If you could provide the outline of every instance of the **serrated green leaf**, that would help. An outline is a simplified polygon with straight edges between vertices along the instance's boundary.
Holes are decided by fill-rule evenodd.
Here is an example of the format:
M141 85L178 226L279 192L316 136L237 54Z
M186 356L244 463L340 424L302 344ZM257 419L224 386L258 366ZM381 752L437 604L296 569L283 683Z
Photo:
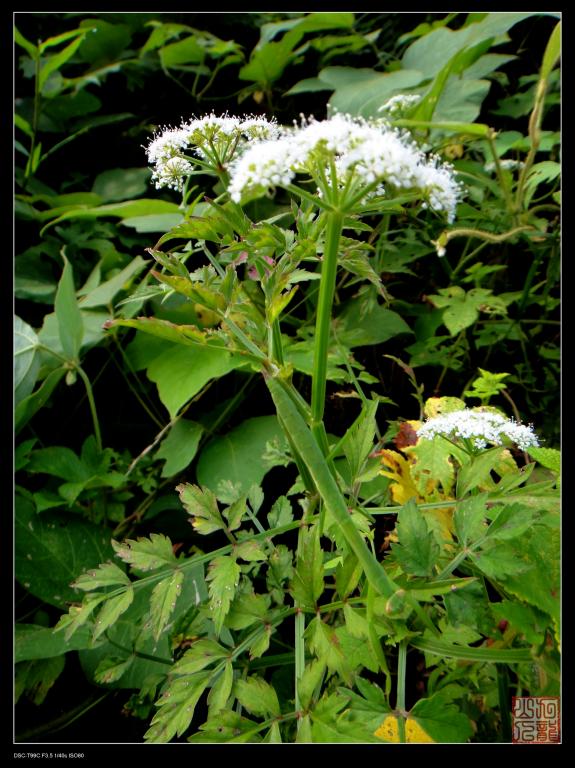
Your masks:
M298 693L303 710L309 709L312 701L312 696L322 681L326 670L326 662L322 659L315 659L306 665L304 671L301 677L298 681Z
M291 503L287 497L282 495L275 500L267 516L268 523L270 528L274 528L288 524L293 521L293 512Z
M54 306L60 342L65 355L68 360L77 360L82 343L84 332L83 318L79 308L75 290L72 268L66 257L62 255L64 262L64 268L57 289Z
M229 628L237 630L243 629L256 623L261 622L266 615L271 601L267 594L258 595L251 591L240 590L236 595L231 606L225 622Z
M234 546L233 552L235 557L242 559L248 562L257 561L263 561L267 559L267 555L263 546L260 542L252 540L247 540L241 542Z
M158 583L153 589L150 601L150 618L153 637L157 640L165 629L176 606L176 601L180 594L184 577L183 571L175 570L171 576Z
M116 597L108 598L101 609L95 622L95 627L93 635L93 640L95 640L107 629L128 609L134 598L134 589L130 586L124 590L124 592Z
M215 661L226 658L229 654L229 651L215 641L208 638L201 638L193 643L192 647L186 651L182 657L175 664L172 671L174 675L192 675L208 666Z
M486 534L489 539L497 539L502 540L515 538L521 535L528 530L532 523L535 514L535 510L519 503L515 503L504 506L499 512L487 530Z
M361 471L365 462L372 451L373 447L376 429L376 422L375 418L378 405L378 401L369 401L363 405L361 416L356 422L346 433L344 437L342 446L350 468L351 477L356 478Z
M305 631L305 636L308 640L308 644L311 651L315 654L317 658L325 663L330 672L339 674L349 684L351 681L351 673L349 662L344 653L337 634L336 629L324 623L318 615L310 623Z
M225 509L223 510L223 514L228 522L228 530L231 531L236 530L241 524L243 518L247 511L246 497L242 496Z
M310 528L301 530L296 565L291 585L291 592L298 606L302 610L315 611L318 598L322 594L324 586L323 565L323 554L319 539L319 526L315 525Z
M234 686L234 693L240 703L249 712L254 715L275 717L280 715L280 707L277 695L275 689L261 677L252 675L245 679L238 679Z
M168 565L172 566L177 562L170 539L162 534L152 533L149 538L139 538L135 540L128 539L121 543L112 540L112 544L117 555L124 561L130 564L134 569L142 571L154 570Z
M241 570L239 566L233 557L225 555L217 557L210 562L206 579L209 583L210 611L218 636L221 630L224 620L228 612L238 584Z
M482 551L478 554L473 554L473 559L481 571L487 576L496 580L523 573L533 567L531 564L524 562L518 558L515 550L510 546L504 544L485 551Z
M271 625L266 625L263 632L249 645L248 650L250 659L260 658L268 649L270 644L272 629Z
M196 531L204 535L227 528L220 514L216 497L214 493L209 488L196 486L188 483L177 485L176 490L179 493L180 499L187 513L193 516L192 525Z
M483 485L489 481L491 472L502 461L505 449L501 447L497 447L485 451L473 457L470 462L460 468L457 479L457 498L461 498L466 495L469 491Z
M209 718L214 717L220 710L224 709L231 694L234 680L234 671L232 661L227 661L223 671L219 676L213 685L207 697L207 702L209 709Z
M66 641L82 626L86 623L95 609L106 597L106 595L99 595L95 597L86 597L81 606L70 606L68 613L61 616L54 629L55 632L66 629L64 636Z
M484 493L465 500L456 507L453 518L455 529L459 542L462 547L467 547L469 543L473 542L481 536L486 533L485 517L486 515L486 502L488 494Z
M167 743L175 736L181 736L187 729L193 717L195 708L201 696L208 685L211 673L196 674L193 678L179 679L175 680L165 691L157 703L159 709L153 719L150 727L144 737L147 742L156 743Z
M94 676L97 683L104 684L112 683L120 679L133 662L134 656L130 656L126 659L105 659L99 664Z
M432 480L435 484L440 483L445 494L450 494L453 488L454 476L454 467L451 459L452 451L452 446L444 440L429 440L420 438L416 445L409 446L408 451L410 456L415 456L417 460L416 470L423 473L426 477Z
M131 583L129 578L126 573L113 563L106 563L99 565L98 569L92 570L84 573L74 581L72 587L87 591L103 587L122 585L128 585Z
M344 603L344 612L345 624L350 635L357 638L365 637L369 637L369 627L366 617L357 609L353 608L348 603Z
M406 573L418 576L427 576L431 574L440 552L439 546L430 532L424 516L413 499L410 499L401 509L398 516L398 533L399 543L393 546L392 551L395 559L402 567Z

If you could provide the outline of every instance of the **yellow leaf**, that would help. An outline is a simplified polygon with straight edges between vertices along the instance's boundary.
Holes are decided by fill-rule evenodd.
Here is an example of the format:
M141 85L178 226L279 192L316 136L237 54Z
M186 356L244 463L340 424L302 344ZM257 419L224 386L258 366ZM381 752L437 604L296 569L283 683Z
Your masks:
M399 743L399 729L398 718L392 715L388 715L374 733L375 736L388 742ZM407 717L405 725L405 740L409 743L436 743L429 735L419 724L415 719Z
M391 471L385 471L381 470L380 473L394 481L394 483L391 487L391 492L393 500L397 503L403 505L411 498L415 497L417 501L423 501L422 497L420 496L412 478L410 468L410 462L397 452L389 449L384 449L378 453L382 458L382 463Z
M378 727L374 733L375 736L389 742L398 743L399 741L399 730L397 717L391 716L387 716L384 720L382 724Z
M429 735L419 724L417 721L411 718L407 718L406 725L406 741L412 743L435 743L433 739Z

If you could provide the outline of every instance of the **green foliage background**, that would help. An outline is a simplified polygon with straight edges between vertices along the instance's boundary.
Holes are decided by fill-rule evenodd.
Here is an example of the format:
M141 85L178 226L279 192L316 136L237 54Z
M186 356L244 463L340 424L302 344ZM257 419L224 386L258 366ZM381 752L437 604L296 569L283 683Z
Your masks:
M556 696L559 682L557 575L559 558L556 508L559 432L560 135L557 13L448 14L304 13L79 13L15 13L16 101L15 405L16 455L16 731L21 742L78 733L92 706L119 742L127 737L119 713L128 714L132 740L225 740L380 741L373 733L390 714L391 663L401 665L408 638L413 669L407 704L411 720L436 741L495 741L510 736L501 690ZM373 118L387 98L407 91L423 97L403 125L452 163L468 190L453 226L443 231L435 218L423 218L416 233L410 211L394 209L345 235L327 376L326 424L340 487L357 514L355 524L379 555L397 538L388 559L396 579L424 605L432 602L442 634L438 641L406 624L411 610L401 595L391 606L361 586L357 560L334 530L328 552L313 524L295 547L296 520L306 511L304 471L299 478L281 423L300 429L297 413L237 353L193 343L196 334L217 327L216 309L157 283L150 269L169 274L179 258L191 272L206 263L204 246L232 255L239 240L268 260L293 252L307 261L296 300L282 316L286 355L299 389L307 397L313 357L314 266L318 224L251 226L290 209L282 199L251 201L242 220L212 215L204 197L222 191L199 184L192 221L175 193L152 187L144 149L155 129L210 112L255 112L289 125L301 112L321 119L335 110ZM413 502L380 516L361 512L370 502L387 509L397 501L373 451L399 443L407 421L422 419L428 398L448 396L495 407L535 426L545 445L530 457L537 462L505 468L501 455L461 471L458 490L471 496L453 517L458 544L474 553L446 570L436 522ZM285 626L292 597L307 612L305 672L297 695L304 714L293 731L293 650ZM200 712L192 728L181 711L162 719L161 692L179 696L178 681L192 682L184 704ZM419 466L449 486L455 454L422 455ZM59 619L98 589L103 590L76 620L77 633L51 632ZM502 649L499 657L451 656L454 646ZM505 497L499 515L485 519L484 492ZM334 580L341 617L322 596ZM84 622L99 605L100 628L91 633ZM274 529L288 537L272 547L262 532ZM416 501L436 507L446 495L424 495ZM218 541L210 552L203 537L212 532ZM256 281L243 282L257 303ZM227 535L244 525L244 541Z

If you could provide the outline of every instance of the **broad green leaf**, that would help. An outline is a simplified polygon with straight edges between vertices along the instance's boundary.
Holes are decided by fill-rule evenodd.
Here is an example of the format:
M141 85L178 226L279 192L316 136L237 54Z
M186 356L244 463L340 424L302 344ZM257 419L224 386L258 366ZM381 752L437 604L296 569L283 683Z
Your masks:
M17 623L15 627L14 652L14 663L30 660L59 656L68 652L90 647L92 642L91 633L87 627L80 628L72 639L68 639L62 634L55 633L53 628L48 628L31 624L25 624Z
M17 405L30 395L34 388L40 366L40 360L36 350L39 340L32 327L16 316L14 320L14 385L15 401Z
M165 460L161 475L163 477L171 477L186 469L196 455L200 439L204 431L204 427L198 423L187 419L180 419L174 424L156 452L155 458Z
M45 405L53 391L66 372L63 368L58 368L50 373L42 383L40 387L34 392L19 402L16 406L14 420L16 435L22 429L35 414Z
M134 569L142 571L155 570L162 567L169 566L173 567L177 562L170 539L162 534L151 533L149 538L139 538L135 540L126 539L122 544L112 540L112 545L118 557L131 565Z
M163 46L159 52L161 64L163 68L178 68L183 64L197 64L203 62L206 54L206 49L198 41L195 36L191 36L179 41Z
M406 724L406 735L410 741L426 741L431 740L437 743L460 743L468 741L472 737L474 732L469 718L454 705L448 701L440 691L431 697L418 700L409 713L409 718ZM415 723L410 737L409 720ZM421 729L422 733L417 730Z
M561 472L561 454L559 450L551 448L541 447L532 447L528 449L529 455L544 467L558 474Z
M104 323L110 319L110 315L107 311L89 310L80 310L83 329L83 334L80 348L85 349L99 343L104 337ZM44 316L43 325L38 334L41 343L57 354L67 356L60 338L59 321L56 313L51 313ZM44 361L52 368L55 364L61 365L61 361L55 359L52 354L42 353Z
M366 117L381 117L380 107L394 95L401 94L420 85L425 78L425 74L416 65L410 69L406 68L391 72L382 72L371 69L358 69L349 67L329 67L319 72L319 81L335 91L328 104L330 112L336 111Z
M106 563L99 565L98 569L88 571L79 576L72 585L76 588L86 591L97 589L102 587L128 585L131 583L129 578L123 570L113 563Z
M167 345L165 351L153 360L147 368L147 377L157 385L160 398L172 418L176 416L180 408L199 392L209 381L222 377L231 371L246 365L245 358L229 353L225 348L205 347L175 347ZM209 485L201 480L198 473L198 478L202 484Z
M130 284L131 280L145 268L147 264L141 257L137 256L127 266L111 279L103 283L81 297L79 301L79 305L81 309L102 306L110 304L116 295L128 285Z
M25 691L36 706L40 706L64 669L65 661L64 655L45 659L39 659L20 663L15 666L14 694L16 704Z
M398 533L399 543L393 545L392 550L394 558L402 567L405 572L417 576L427 576L431 574L440 552L438 544L429 530L424 516L412 498L399 510L398 523Z
M280 707L277 694L274 688L261 677L252 675L244 679L238 679L234 685L234 694L242 706L253 715L267 717L276 717L280 715Z
M457 505L454 514L454 525L456 534L460 545L464 548L486 533L487 528L485 523L487 494L483 493L469 498Z
M57 289L54 306L57 320L60 343L68 360L77 360L84 335L83 319L77 302L73 278L72 268L67 258L62 254L64 262L64 269Z
M504 35L512 26L534 14L530 13L490 13L481 21L467 25L458 30L454 31L446 27L441 27L433 30L411 44L403 55L402 62L403 69L419 69L429 78L434 77L443 67L447 61L460 51L466 48L480 43L486 40Z
M319 526L315 525L309 529L302 528L300 534L296 565L291 585L291 593L299 609L315 612L317 608L317 602L323 591L324 586L323 567L323 553L319 538Z
M184 575L181 570L175 570L171 576L158 583L153 589L150 602L150 611L151 625L153 636L157 641L165 629L176 606L176 602L181 592Z
M269 469L283 462L282 455L268 456L268 445L272 444L278 447L283 454L287 449L287 443L278 422L276 416L259 416L248 419L225 435L213 439L201 450L197 466L197 477L200 484L212 490L222 502L232 502L240 495L246 494L253 485L259 485ZM232 498L228 489L232 484L236 492Z
M549 617L543 612L533 606L505 599L500 602L492 604L491 609L496 618L500 621L507 621L513 629L517 631L524 636L528 643L535 645L539 645L544 642L546 630L549 624Z
M223 671L212 686L207 698L207 702L209 709L209 717L216 715L220 710L224 709L231 694L234 680L234 669L231 661L227 661Z
M138 233L161 232L165 232L181 223L183 217L181 213L161 213L157 214L151 214L139 216L134 216L125 218L120 222L122 226L135 229Z
M340 343L350 348L368 345L380 344L395 336L405 333L412 334L411 330L400 315L377 304L363 314L360 302L355 301L348 304L337 318L337 338Z
M179 493L180 499L187 513L192 516L192 525L197 532L205 535L221 529L227 528L219 511L216 497L212 491L208 488L203 488L187 483L176 486L176 491Z
M78 594L70 585L85 569L93 568L113 556L109 535L104 529L74 515L52 512L46 512L37 516L31 503L17 495L16 500L15 535L15 570L18 581L33 595L58 608L65 608L78 599Z
M337 627L336 634L337 640L342 651L347 660L350 667L353 671L358 671L362 666L376 674L379 670L379 662L370 645L364 637L357 637L352 635L348 630L346 626Z
M116 597L108 598L104 603L96 618L93 636L94 641L113 624L117 621L118 617L124 613L128 609L132 602L134 597L134 589L130 586L125 589L122 594Z
M239 582L240 568L234 558L224 555L215 558L211 561L206 578L209 583L208 587L210 602L210 610L217 635L221 632L224 620L228 612Z
M51 220L42 230L41 234L45 233L48 228L63 221L78 218L96 219L102 217L117 217L122 219L159 214L181 214L179 207L174 203L162 200L152 199L140 199L108 204L69 211Z
M24 48L31 58L34 60L38 57L39 52L36 46L31 43L22 35L18 29L14 25L14 39L17 44Z
M151 174L149 169L145 168L122 168L104 171L97 176L92 186L92 191L99 196L103 203L122 201L137 197L146 193L149 183Z
M27 467L27 471L34 473L39 473L48 474L66 480L76 482L82 482L90 478L91 473L82 461L70 448L57 446L53 446L36 450L31 453Z

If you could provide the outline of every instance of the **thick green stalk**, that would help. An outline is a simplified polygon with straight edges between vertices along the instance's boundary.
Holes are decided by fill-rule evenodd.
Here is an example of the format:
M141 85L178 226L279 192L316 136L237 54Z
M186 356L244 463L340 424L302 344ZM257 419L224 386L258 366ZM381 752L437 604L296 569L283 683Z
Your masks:
M406 705L405 693L406 673L407 649L407 639L402 639L399 645L398 667L397 674L397 687L396 710L398 714L399 736L400 743L405 743L405 721L404 716Z
M390 578L383 567L369 549L352 518L337 483L321 450L300 413L294 403L276 378L268 376L266 382L282 425L307 468L316 488L322 499L328 512L336 522L345 538L361 564L368 580L379 594L389 598L399 589Z
M322 268L317 310L313 373L312 379L311 416L311 429L324 453L327 446L327 440L323 423L326 389L327 363L333 302L336 278L339 247L343 223L343 215L339 212L328 213L327 220L327 229Z
M299 682L304 674L305 666L305 643L304 639L305 623L305 614L296 605L295 624L295 678L294 682L295 692L295 708L298 713L301 709L301 705L299 693ZM298 718L298 731L300 726L301 718Z

